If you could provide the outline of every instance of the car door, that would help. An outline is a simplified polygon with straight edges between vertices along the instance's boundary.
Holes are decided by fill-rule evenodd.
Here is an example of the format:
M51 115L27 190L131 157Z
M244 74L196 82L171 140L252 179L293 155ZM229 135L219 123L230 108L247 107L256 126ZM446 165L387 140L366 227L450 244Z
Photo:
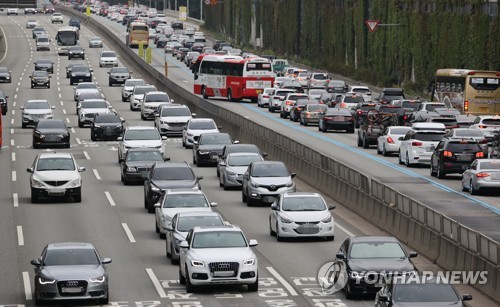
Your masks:
M431 168L433 169L437 169L439 166L439 161L440 155L444 148L445 142L446 141L440 141L433 151L431 158Z
M410 138L412 134L412 131L409 131L403 138L401 143L400 146L400 158L402 159L406 159L406 153L408 149L409 143Z
M184 276L186 276L185 267L186 267L185 264L187 260L188 256L189 249L191 247L191 243L193 234L193 229L190 229L186 238L187 243L188 241L189 247L189 248L180 248L179 253L179 267Z
M275 230L276 232L277 221L279 217L279 214L281 210L281 205L280 207L281 201L281 195L277 196L274 202L271 206L276 206L277 208L277 210L271 210L270 217L270 228Z
M470 188L470 182L473 175L477 173L478 164L478 160L474 160L468 169L466 169L462 175L462 186Z
M173 217L172 222L172 231L167 231L166 238L166 247L167 251L171 253L173 252L171 248L172 244L171 243L174 239L174 234L176 231L177 221L179 217L178 218L178 214L177 214ZM157 207L156 209L158 209Z

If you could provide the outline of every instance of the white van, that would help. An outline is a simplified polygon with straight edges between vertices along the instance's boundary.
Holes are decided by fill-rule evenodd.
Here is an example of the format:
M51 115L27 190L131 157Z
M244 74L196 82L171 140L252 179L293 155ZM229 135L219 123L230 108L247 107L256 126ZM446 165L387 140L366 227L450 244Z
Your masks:
M37 35L36 40L36 47L37 51L46 50L46 51L50 51L50 41L51 41L48 35Z

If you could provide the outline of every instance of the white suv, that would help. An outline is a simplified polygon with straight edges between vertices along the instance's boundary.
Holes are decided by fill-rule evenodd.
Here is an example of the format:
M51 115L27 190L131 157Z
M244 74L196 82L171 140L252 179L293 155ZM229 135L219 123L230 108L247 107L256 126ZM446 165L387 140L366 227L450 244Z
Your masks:
M8 8L7 11L7 15L18 15L18 9L16 8Z
M63 23L63 17L61 13L54 13L51 18L51 23Z
M191 112L188 106L179 104L166 104L160 106L156 115L154 125L159 130L160 134L165 135L182 135L182 131L186 126L187 122L193 117L197 115Z
M412 126L412 130L408 131L405 136L399 138L401 141L399 151L399 164L404 164L408 167L415 164L425 163L428 164L431 162L431 157L435 147L446 134L444 124L438 123L417 123ZM429 128L426 130L425 124L428 124Z
M155 119L155 112L157 112L159 106L163 104L167 104L173 102L170 98L166 92L158 91L150 91L145 94L141 104L141 120L151 119Z
M247 241L246 237L238 226L232 225L228 226L213 226L195 227L189 231L185 241L180 242L179 282L186 285L186 292L191 293L196 290L196 286L203 285L212 285L226 283L248 285L248 290L254 292L258 291L258 261L257 257L251 248L259 243L255 240L251 240Z
M71 153L62 153L51 152L47 153L42 153L37 155L31 167L26 170L31 174L30 182L31 190L31 199L32 203L36 203L41 198L68 197L73 197L75 202L81 202L81 187L82 181L80 172L86 171L84 167L79 167Z
M163 140L168 139L164 136L161 136L156 128L152 127L142 126L131 126L126 128L122 136L117 139L119 141L118 152L118 162L121 163L125 157L128 149L133 148L143 147L150 148L155 148L159 150L164 157L164 149Z
M108 66L117 67L118 65L118 58L117 54L113 51L108 51L101 51L99 58L99 67L104 67Z

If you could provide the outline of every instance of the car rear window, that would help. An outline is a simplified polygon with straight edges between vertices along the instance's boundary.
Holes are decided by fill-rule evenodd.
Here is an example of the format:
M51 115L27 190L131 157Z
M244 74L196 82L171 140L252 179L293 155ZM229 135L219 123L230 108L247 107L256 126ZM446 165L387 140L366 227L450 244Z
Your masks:
M346 98L345 96L344 102L347 103L355 103L364 102L364 99L361 97L357 97L347 96Z
M492 119L485 119L481 122L485 125L500 125L500 119L496 119L490 118Z
M449 303L454 302L458 302L459 299L455 291L451 285L442 283L440 284L436 283L430 284L424 283L420 284L414 283L406 283L399 285L395 286L394 293L394 302L409 303L419 303L430 302L434 303L441 302L445 302Z
M460 152L470 151L472 152L479 151L483 150L479 147L478 143L473 143L469 142L465 143L455 142L450 142L449 144L448 142L447 150L454 152Z
M500 169L500 161L483 161L478 164L480 169L482 170L487 169Z
M415 134L415 138L416 140L433 142L440 141L445 135L445 133L437 133L423 132L419 132Z

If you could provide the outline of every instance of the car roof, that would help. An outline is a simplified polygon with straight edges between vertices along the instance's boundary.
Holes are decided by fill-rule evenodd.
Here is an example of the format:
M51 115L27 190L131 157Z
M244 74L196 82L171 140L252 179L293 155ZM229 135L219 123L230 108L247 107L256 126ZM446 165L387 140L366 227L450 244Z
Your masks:
M151 126L130 126L125 128L128 130L158 130L155 127Z
M358 236L356 237L351 237L351 242L355 243L359 243L368 242L366 243L373 242L395 242L399 243L399 241L397 238L389 236Z
M228 153L228 157L231 156L231 157L236 156L250 156L248 155L255 156L259 156L261 155L255 152L234 152L232 153Z
M69 249L67 248L76 249L95 249L95 248L92 243L76 242L63 242L61 243L51 243L47 245L47 249L53 250L58 249Z
M168 189L163 192L168 195L181 194L194 194L205 195L203 191L198 189Z
M252 162L252 164L260 164L258 165L263 164L275 164L284 165L286 164L282 161L278 161L267 160L263 161L260 161Z
M176 214L179 217L205 216L214 216L221 217L219 213L218 212L210 211L193 211L189 212L180 212Z
M222 231L241 231L240 227L235 225L226 225L222 226L196 226L192 229L194 233L195 232L203 232Z
M286 192L281 195L284 197L290 198L297 197L321 197L321 194L313 192Z
M31 102L48 102L48 100L44 99L29 99L24 103Z
M157 162L154 164L154 168L165 168L180 167L184 167L191 168L190 165L186 162L173 162L167 161L169 162Z
M127 153L132 152L138 152L151 151L160 152L157 148L145 147L139 147L135 148L130 148L127 152ZM116 114L114 113L103 113L106 114Z
M210 122L215 121L211 118L193 118L189 121L192 122Z
M53 158L53 157L60 158L73 158L73 156L71 153L65 152L57 152L53 151L55 152L47 152L38 154L38 158L40 159Z

